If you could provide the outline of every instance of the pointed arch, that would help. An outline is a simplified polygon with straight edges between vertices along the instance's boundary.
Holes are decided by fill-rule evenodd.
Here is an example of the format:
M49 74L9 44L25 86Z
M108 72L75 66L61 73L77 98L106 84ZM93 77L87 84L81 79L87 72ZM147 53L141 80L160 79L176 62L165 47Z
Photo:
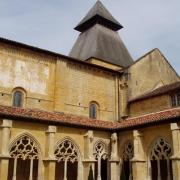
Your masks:
M93 152L95 159L101 158L102 159L107 159L108 157L108 153L109 155L108 150L108 145L102 140L98 140L94 143Z
M36 144L39 156L40 158L42 155L41 146L37 139L29 132L25 132L27 131L23 132L17 135L10 143L9 148L9 153L10 151L17 141L24 137L28 137Z
M82 173L81 169L82 169L81 155L79 147L73 139L69 137L64 137L63 139L57 142L54 148L54 155L56 160L56 164L55 177L59 180L68 179L72 177L75 179L81 179L82 177Z
M61 144L66 141L67 141L71 142L76 149L78 154L78 159L81 160L81 156L82 158L81 153L81 152L79 147L75 141L75 140L68 136L67 136L62 139L56 142L56 143L54 147L54 151L55 151L57 147L58 148L60 144Z
M132 163L131 161L134 155L134 145L132 140L127 140L123 143L121 155L122 157L122 163L120 169L120 175L121 179L130 180L128 179L132 180L133 179L132 172Z
M98 140L94 143L93 152L94 158L98 161L95 164L95 173L94 173L96 178L99 179L108 179L108 158L109 154L108 147L107 143L102 140Z
M124 142L126 143L123 144L122 153L122 159L126 161L127 160L129 160L133 158L134 154L134 148L133 141L132 140L128 140Z
M20 134L12 140L9 146L9 151L10 157L11 157L9 161L8 180L15 179L33 179L37 180L40 176L40 166L41 152L40 145L36 139L29 133L27 132L25 132Z
M171 180L173 179L172 174L172 163L170 158L172 154L172 147L170 143L165 139L167 138L161 137L157 137L151 144L151 146L149 150L149 163L150 171L149 173L153 180L154 179L166 179Z
M166 138L159 136L161 137L156 137L151 144L149 151L149 156L151 160L164 159L169 159L171 157L172 153L172 148L171 150L172 145L166 140Z

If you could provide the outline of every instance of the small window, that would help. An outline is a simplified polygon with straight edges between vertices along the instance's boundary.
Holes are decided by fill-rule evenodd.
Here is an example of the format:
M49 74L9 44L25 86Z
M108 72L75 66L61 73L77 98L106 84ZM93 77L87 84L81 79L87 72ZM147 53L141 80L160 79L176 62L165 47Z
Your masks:
M13 95L13 106L18 107L22 107L23 105L23 93L20 91L15 91Z
M97 117L97 105L95 103L91 103L89 107L89 117L93 119L96 119Z
M171 96L171 101L172 107L180 106L180 93L176 94L175 94Z

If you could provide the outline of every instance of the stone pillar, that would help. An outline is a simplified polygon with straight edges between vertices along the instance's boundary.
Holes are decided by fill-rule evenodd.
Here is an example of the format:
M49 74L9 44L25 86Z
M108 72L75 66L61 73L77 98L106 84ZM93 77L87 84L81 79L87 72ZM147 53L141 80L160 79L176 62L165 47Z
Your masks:
M173 154L171 158L172 160L173 175L173 179L175 180L179 180L180 176L180 124L176 123L172 123L170 124L172 133L173 150Z
M142 180L146 179L146 162L144 158L143 140L143 136L141 132L139 130L135 130L133 131L134 143L134 156L132 160L131 159L132 163L132 168L133 180Z
M88 130L86 134L84 136L84 178L82 179L88 179L89 172L90 170L90 166L92 166L93 174L94 177L95 175L95 162L96 162L93 155L93 143L94 135L92 130ZM94 178L95 180L95 177Z
M47 135L46 142L46 157L44 161L45 175L45 180L50 180L55 179L55 169L56 161L54 155L54 148L56 128L56 126L48 126L48 130L46 132L46 137Z
M127 101L128 89L128 85L125 81L124 83L121 83L120 86L120 97L121 95L120 100L120 110L121 118L123 118L127 117L128 113L127 104L128 99Z
M111 175L111 180L119 180L119 175L118 166L119 168L118 164L119 160L118 155L118 142L117 133L113 133L111 136L111 152L110 167L110 173L111 171L110 177Z
M2 136L1 139L1 148L0 152L1 150L0 159L0 179L3 180L7 180L8 176L8 171L9 157L10 159L9 153L9 149L8 151L10 140L10 133L12 125L12 121L10 120L4 119L2 124L1 127Z

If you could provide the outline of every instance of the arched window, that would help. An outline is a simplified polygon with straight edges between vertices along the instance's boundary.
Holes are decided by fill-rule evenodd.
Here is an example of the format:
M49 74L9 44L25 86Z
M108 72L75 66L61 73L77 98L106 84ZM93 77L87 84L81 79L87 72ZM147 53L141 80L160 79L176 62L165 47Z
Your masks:
M13 106L18 107L22 107L23 105L24 95L22 91L18 90L16 90L13 94Z
M39 155L38 148L36 144L29 136L25 135L20 138L11 146L10 151L10 155L11 159L9 160L8 175L8 180L16 179L17 180L30 180L28 179L38 180L38 171L39 159Z
M91 104L90 102L89 109L89 118L96 119L97 119L98 108L97 103L93 102Z
M132 166L131 159L133 158L134 154L134 150L132 141L129 141L125 143L124 146L122 156L123 161L121 171L121 179L124 180L131 180L133 179L132 172Z
M152 148L150 153L151 169L151 175L153 180L171 180L173 179L172 174L172 163L170 159L172 151L171 152L171 147L169 143L165 140L163 138L159 138L154 144L153 148Z
M107 173L108 169L106 168L108 168L107 164L108 154L108 148L106 144L105 143L101 141L97 141L94 146L94 153L93 153L95 158L97 161L97 163L95 165L95 179L107 180L108 179L108 175Z
M57 146L54 153L55 155L56 160L57 160L56 164L55 175L55 180L60 180L69 179L76 180L78 179L79 159L79 154L78 150L74 144L69 139L65 139L59 144Z

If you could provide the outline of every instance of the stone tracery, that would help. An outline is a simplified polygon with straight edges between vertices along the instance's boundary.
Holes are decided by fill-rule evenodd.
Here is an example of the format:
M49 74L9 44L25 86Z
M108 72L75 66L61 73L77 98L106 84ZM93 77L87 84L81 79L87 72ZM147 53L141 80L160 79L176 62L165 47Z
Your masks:
M171 180L172 178L172 171L171 160L170 158L172 154L171 146L166 140L162 138L158 138L154 144L154 145L151 150L150 154L151 168L151 173L152 179L158 178L157 179L159 180L164 179Z
M22 158L23 160L28 159L38 159L38 148L34 142L31 138L25 135L26 136L22 136L19 140L18 139L15 143L11 148L10 152L10 156L14 158Z
M153 160L158 160L169 159L171 155L171 147L169 143L162 138L159 138L154 145L153 149L151 151L150 159Z
M29 180L36 179L38 178L39 160L39 149L35 141L29 136L25 134L20 137L14 142L10 148L9 153L11 157L10 163L9 166L10 171L9 172L8 179L13 179L13 180L25 178L29 178ZM25 167L23 170L19 171L19 169L23 169L21 168Z
M69 140L65 140L57 146L54 153L57 160L60 161L68 161L73 162L78 161L78 153L77 149L73 143Z
M72 169L69 171L68 170L68 165L70 165L71 163L71 169L72 167L72 164L75 169L77 174L72 174L70 173L72 177L73 175L74 179L76 175L78 180L78 169L76 165L79 167L79 152L77 148L73 142L69 139L67 138L57 145L54 152L55 158L57 161L57 163L63 162L63 170L64 168L63 176L63 180L67 180L69 178L68 175L68 171L69 173ZM56 164L57 166L58 168L58 164Z
M124 161L125 159L125 161L133 158L134 151L133 147L133 143L130 141L128 141L128 142L124 144L124 147L122 155L123 159Z

